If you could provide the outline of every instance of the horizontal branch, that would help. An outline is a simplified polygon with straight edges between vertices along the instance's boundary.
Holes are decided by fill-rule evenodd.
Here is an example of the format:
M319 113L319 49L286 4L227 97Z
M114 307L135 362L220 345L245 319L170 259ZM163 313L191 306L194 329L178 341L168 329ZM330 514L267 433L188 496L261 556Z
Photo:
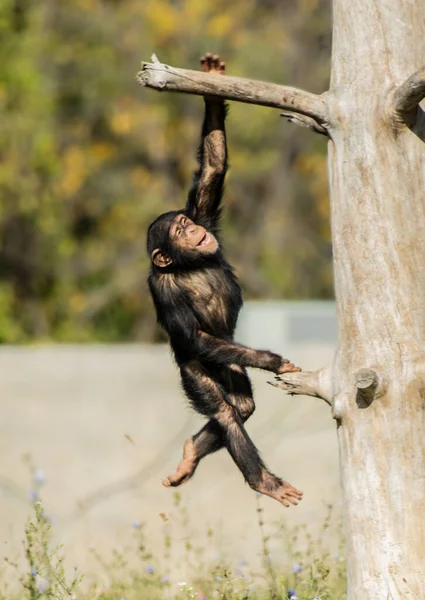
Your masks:
M151 63L142 63L142 69L137 76L138 82L145 86L161 91L168 91L200 95L207 95L220 97L229 100L272 107L304 115L318 124L321 133L325 131L328 117L326 98L299 89L266 82L238 77L220 75L198 71L175 68L159 62L154 54Z
M328 404L332 406L332 394L330 389L329 372L328 368L312 372L304 371L284 374L276 376L274 382L267 382L273 386L282 389L290 395L304 395L321 398Z
M414 112L418 105L425 97L425 66L412 75L393 92L392 101L391 99L392 108L397 119L403 121L410 126L411 123L413 110Z

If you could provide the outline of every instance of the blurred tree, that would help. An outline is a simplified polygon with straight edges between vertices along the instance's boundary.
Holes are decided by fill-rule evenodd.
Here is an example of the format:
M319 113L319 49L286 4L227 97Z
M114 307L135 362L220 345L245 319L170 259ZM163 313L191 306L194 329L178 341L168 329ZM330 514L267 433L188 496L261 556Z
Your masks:
M245 1L200 3L196 0L81 0L59 3L54 0L5 0L0 6L0 45L3 59L0 69L0 105L4 116L0 139L0 342L20 342L33 339L90 340L154 339L157 333L145 282L148 263L145 251L145 233L148 223L162 211L181 206L191 178L202 117L202 104L198 98L151 94L139 89L134 79L141 59L155 51L163 61L196 68L198 57L208 49L223 55L232 74L290 83L319 93L327 88L330 27L329 4L323 0ZM228 124L231 168L226 197L225 241L248 297L329 297L332 293L325 156L325 142L307 134L293 136L291 126L279 121L279 112L246 105L233 106Z

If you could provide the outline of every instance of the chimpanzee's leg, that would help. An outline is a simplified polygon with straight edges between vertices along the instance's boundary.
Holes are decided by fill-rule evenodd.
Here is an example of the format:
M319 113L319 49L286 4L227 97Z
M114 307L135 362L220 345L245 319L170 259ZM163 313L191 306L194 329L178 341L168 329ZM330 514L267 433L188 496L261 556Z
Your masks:
M183 456L175 472L167 477L163 482L164 487L177 487L188 481L194 474L197 467L201 459L208 454L215 452L225 446L223 431L216 420L210 419L202 429L196 434L185 441L183 449Z
M198 412L215 420L222 430L225 445L250 486L255 490L275 498L286 506L290 503L297 504L297 500L301 499L302 494L297 490L268 471L260 457L258 451L246 432L241 418L237 409L226 400L226 393L223 387L219 385L199 363L192 362L181 369L183 387L193 406Z
M210 419L198 433L187 439L184 445L183 457L174 474L170 476L164 481L164 485L178 486L189 480L192 476L201 459L225 446L225 437L222 428L215 419ZM255 409L251 384L245 368L235 365L231 365L220 369L217 374L220 383L226 394L226 400L232 404L238 411L241 419L244 423L251 416Z
M214 378L224 393L224 399L234 407L243 423L253 414L255 407L251 383L245 368L235 365L229 365L229 367L220 370ZM196 455L199 461L209 454L225 446L225 439L222 428L215 419L211 419L192 439L194 443Z

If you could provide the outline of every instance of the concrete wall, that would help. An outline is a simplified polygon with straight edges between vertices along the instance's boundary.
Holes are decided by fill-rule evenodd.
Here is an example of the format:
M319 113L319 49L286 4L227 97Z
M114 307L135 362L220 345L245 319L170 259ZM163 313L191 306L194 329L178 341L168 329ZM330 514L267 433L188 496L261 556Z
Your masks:
M41 490L47 512L53 519L53 530L58 540L65 544L68 561L81 567L83 571L98 569L97 564L90 557L90 546L109 557L113 549L124 547L132 537L132 521L146 521L153 550L162 551L164 525L160 513L168 515L178 555L184 544L179 527L171 491L162 487L161 479L174 469L180 458L183 441L201 425L202 421L186 407L175 368L166 347L137 345L115 346L90 346L0 347L1 418L0 423L0 536L5 554L14 559L19 555L25 520L31 509L29 494L33 484L27 458L45 473L46 481ZM300 397L292 398L266 384L271 374L252 372L256 393L257 410L248 423L248 429L270 467L305 492L304 500L297 508L285 509L270 499L262 499L267 523L282 518L287 526L306 522L313 528L323 519L326 504L339 504L337 449L334 423L325 404L319 400ZM224 549L231 559L257 557L259 550L259 536L255 510L257 498L247 486L226 451L204 459L193 480L181 488L183 500L189 511L192 528L201 544L208 526L216 531L213 547ZM294 345L283 353L306 369L321 366L332 358L333 345L309 343Z
M245 303L240 315L236 333L236 337L240 342L253 347L274 348L284 353L295 345L335 345L337 338L337 331L336 308L334 301L251 301Z

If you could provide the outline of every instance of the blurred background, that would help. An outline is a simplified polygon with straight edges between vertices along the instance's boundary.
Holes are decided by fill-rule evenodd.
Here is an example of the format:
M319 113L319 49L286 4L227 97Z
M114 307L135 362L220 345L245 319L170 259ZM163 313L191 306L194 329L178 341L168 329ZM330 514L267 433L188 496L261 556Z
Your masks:
M133 522L146 521L152 545L161 547L164 513L171 522L177 504L159 482L178 464L184 439L203 424L186 406L169 352L158 329L146 283L148 260L145 249L147 225L160 213L183 206L193 173L203 114L203 99L146 90L134 81L141 64L155 52L162 62L195 70L204 51L219 53L230 74L296 86L320 94L328 88L331 41L331 17L329 0L133 0L1 0L0 5L0 336L0 377L2 416L0 423L0 535L7 555L18 556L26 516L41 490L56 535L75 564L91 569L90 548L111 552L126 541ZM306 368L318 368L331 359L337 336L333 300L325 138L285 122L274 109L233 103L227 123L230 167L225 196L224 245L242 284L247 303L240 320L237 338L242 342L279 351ZM268 518L315 525L339 499L336 443L333 423L325 404L310 398L291 399L266 384L268 374L255 373L258 410L247 426L271 467L305 492L303 504L286 512L275 502L265 499ZM226 546L232 556L256 556L261 542L254 520L257 501L224 451L206 460L192 482L182 488L182 495L198 531L219 531L216 549Z
M165 64L196 69L205 50L221 54L230 74L284 83L322 94L328 87L331 40L329 0L210 0L68 0L3 0L0 4L0 106L2 115L0 146L0 341L7 344L37 341L156 341L158 332L146 284L148 264L145 248L146 227L159 213L183 206L193 171L202 120L203 103L201 98L160 93L142 88L134 81L142 59L148 61L154 51ZM247 299L275 298L300 299L332 297L331 257L325 138L287 123L276 110L233 103L227 125L231 169L227 180L224 238L226 250L239 275Z

